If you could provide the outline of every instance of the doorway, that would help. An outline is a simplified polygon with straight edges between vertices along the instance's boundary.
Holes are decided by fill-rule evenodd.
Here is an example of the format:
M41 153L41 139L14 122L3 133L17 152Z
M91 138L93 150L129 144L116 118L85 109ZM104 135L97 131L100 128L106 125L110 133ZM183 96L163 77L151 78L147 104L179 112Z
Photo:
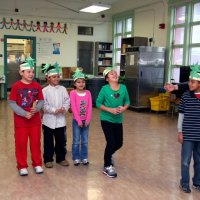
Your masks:
M77 51L78 53L77 58L78 58L77 62L77 66L83 68L83 72L87 74L93 74L93 56L94 42L82 41L78 41L78 51Z
M17 81L21 79L20 75L19 74L19 64L26 60L27 57L31 57L36 60L36 38L34 37L21 36L17 36L5 35L4 38L4 74L6 78L6 82L4 88L4 99L7 99L7 92L11 90L13 84Z

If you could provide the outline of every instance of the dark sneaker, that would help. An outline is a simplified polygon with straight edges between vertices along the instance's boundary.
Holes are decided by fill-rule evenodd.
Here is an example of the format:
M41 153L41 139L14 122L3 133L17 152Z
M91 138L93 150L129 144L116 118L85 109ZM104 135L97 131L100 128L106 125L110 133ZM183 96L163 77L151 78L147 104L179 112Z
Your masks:
M192 187L196 190L200 192L200 185L194 185L194 183Z
M104 169L103 173L107 176L111 178L116 178L117 177L117 173L115 172L115 168L111 165L112 166L104 167Z
M187 193L191 193L191 189L190 188L188 185L180 184L179 188L184 192Z
M75 159L74 161L74 165L77 166L80 164L80 160L79 159Z
M69 162L66 160L64 160L58 163L58 164L62 166L66 166L64 167L69 166Z
M48 162L44 164L46 168L53 168L53 163L52 162Z
M88 165L89 163L88 159L83 159L82 162L83 165Z

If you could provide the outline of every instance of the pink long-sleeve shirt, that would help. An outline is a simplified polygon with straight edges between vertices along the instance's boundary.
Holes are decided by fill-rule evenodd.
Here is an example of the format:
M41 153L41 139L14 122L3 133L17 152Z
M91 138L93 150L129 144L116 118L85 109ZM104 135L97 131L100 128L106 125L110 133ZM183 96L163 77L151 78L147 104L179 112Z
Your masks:
M82 121L85 120L85 123L88 125L90 123L92 114L92 99L90 91L86 90L85 89L85 93L77 93L77 91L76 90L72 90L70 93L70 97L71 107L73 115L73 118L77 121L78 125L82 125Z

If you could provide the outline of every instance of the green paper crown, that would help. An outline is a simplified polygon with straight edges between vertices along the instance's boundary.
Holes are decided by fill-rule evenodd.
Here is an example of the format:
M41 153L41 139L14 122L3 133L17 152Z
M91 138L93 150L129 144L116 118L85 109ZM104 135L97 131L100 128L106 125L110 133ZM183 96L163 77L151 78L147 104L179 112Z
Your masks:
M105 77L109 72L113 70L113 68L111 67L107 67L103 72L103 76Z
M20 69L21 71L29 69L34 69L35 62L34 59L33 59L30 57L29 57L24 61L26 62L20 65Z
M42 71L43 71L45 75L47 75L47 71L48 69L51 65L47 63L47 65L46 63L43 67L42 65Z
M190 68L191 70L189 78L195 80L200 81L200 66L197 64L199 63L196 64L191 66Z
M83 73L82 72L78 67L74 73L73 77L74 81L75 81L80 78L85 79L85 74Z
M49 70L50 67L53 67L49 64L46 64L43 68L43 70L46 76L47 75L49 77L56 74L62 75L62 71L58 63L57 62L52 66L55 67Z

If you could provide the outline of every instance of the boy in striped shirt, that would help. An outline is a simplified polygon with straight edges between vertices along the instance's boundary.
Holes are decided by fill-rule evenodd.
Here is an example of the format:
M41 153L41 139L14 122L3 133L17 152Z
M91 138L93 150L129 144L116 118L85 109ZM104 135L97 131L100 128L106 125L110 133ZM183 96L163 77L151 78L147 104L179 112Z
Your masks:
M193 155L194 165L194 171L193 184L193 188L200 192L200 66L196 64L196 65L192 66L188 84L189 86L189 91L187 91L182 95L179 107L178 130L178 142L182 144L181 161L181 172L180 189L186 193L190 193L191 191L189 183L190 179L190 173L189 175L190 168L190 164L192 155Z

